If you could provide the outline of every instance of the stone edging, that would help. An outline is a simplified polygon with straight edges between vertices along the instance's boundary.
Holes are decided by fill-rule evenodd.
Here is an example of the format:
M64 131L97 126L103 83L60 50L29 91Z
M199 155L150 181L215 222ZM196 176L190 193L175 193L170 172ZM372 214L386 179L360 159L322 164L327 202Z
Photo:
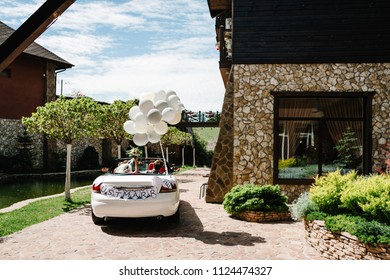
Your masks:
M27 205L32 202L34 202L40 200L56 197L65 195L64 194L64 192L60 193L51 195L34 198L21 201L17 202L13 204L8 207L4 208L0 208L0 213L5 213L10 212L14 210L19 209ZM91 186L82 186L77 188L73 188L69 191L72 193L78 190L85 188L91 188Z
M236 214L232 215L238 218L239 219L251 222L269 222L278 221L291 220L291 215L289 211L281 212L269 212L249 211L243 211L243 212Z
M325 257L334 260L390 260L390 245L380 244L376 246L360 242L357 237L345 232L337 233L333 233L326 229L324 221L319 220L311 221L304 220L304 222L306 233L306 238L307 242Z
M34 173L12 174L6 174L0 173L0 182L4 182L27 181L32 179L43 180L49 180L61 178L65 178L66 174L65 172L54 172L52 173ZM72 171L71 174L72 178L80 178L86 176L93 176L97 177L102 174L102 170L90 170Z

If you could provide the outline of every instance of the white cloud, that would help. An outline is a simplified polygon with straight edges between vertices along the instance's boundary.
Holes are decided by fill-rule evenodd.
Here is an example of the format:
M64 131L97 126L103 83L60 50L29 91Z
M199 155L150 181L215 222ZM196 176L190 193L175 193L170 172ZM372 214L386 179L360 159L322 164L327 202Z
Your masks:
M89 65L89 67L95 66L100 56L104 55L104 51L111 46L114 38L104 35L98 35L67 32L63 32L58 35L44 36L38 39L37 42L50 50L55 50L55 53L59 56L73 64L81 66L81 67Z
M14 19L11 21L16 22L18 22L18 26L19 25L29 17L30 17L32 13L38 9L42 4L45 0L33 1L28 1L28 3L22 1L6 0L0 0L0 18L6 18L4 19L10 18Z
M208 12L207 1L203 0L101 0L78 0L70 6L48 30L40 36L37 42L76 66L59 74L58 79L64 81L64 93L68 94L75 91L79 91L100 101L110 102L117 99L123 100L137 98L144 92L162 90L175 90L188 110L221 110L224 92L223 83L219 73L218 60L218 53L215 49L215 33L214 24ZM0 18L5 18L5 23L16 22L18 26L46 0L16 1L0 0Z
M189 55L200 55L204 56L212 51L213 51L213 39L204 36L202 37L195 37L185 38L181 40L176 39L176 40L165 41L160 39L161 40L155 42L152 47L152 51L156 52L171 53L185 53Z
M123 9L123 4L118 4L113 1L110 2L106 1L100 1L80 2L76 1L59 19L59 23L56 28L61 29L65 28L85 32L97 29L102 26L109 26L112 28L123 28L140 29L145 23L143 16L131 14L125 9Z
M69 70L60 76L68 75L64 79L70 81L70 85L68 85L64 92L70 93L76 90L81 90L85 94L98 100L111 102L121 96L127 99L138 98L142 93L149 92L154 92L160 90L175 90L187 109L196 110L221 110L223 94L224 93L222 81L219 75L218 66L214 58L194 58L181 54L177 55L171 54L164 55L158 54L153 54L108 61L103 64L101 69L105 70L100 73L90 74L81 74L76 76Z

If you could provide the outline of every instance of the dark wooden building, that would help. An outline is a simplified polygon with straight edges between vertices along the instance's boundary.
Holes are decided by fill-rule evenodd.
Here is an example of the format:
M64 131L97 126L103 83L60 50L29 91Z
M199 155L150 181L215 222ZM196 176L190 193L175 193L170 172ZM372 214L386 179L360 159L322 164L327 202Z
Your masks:
M280 0L275 1L259 0L254 1L246 0L234 1L232 9L234 13L233 22L233 63L237 64L292 63L343 63L382 62L390 60L390 22L388 14L390 9L390 2L385 0L306 0L302 1Z
M279 184L291 200L310 187L314 177L341 168L354 169L363 174L371 173L383 163L385 146L390 140L390 94L390 1L319 0L303 1L279 0L275 1L257 0L230 1L226 0L208 0L210 14L215 20L216 37L220 50L219 68L226 85L225 99L221 120L221 131L215 153L206 200L212 202L221 202L225 193L236 184L252 183L259 184ZM340 148L345 141L349 144L348 159Z

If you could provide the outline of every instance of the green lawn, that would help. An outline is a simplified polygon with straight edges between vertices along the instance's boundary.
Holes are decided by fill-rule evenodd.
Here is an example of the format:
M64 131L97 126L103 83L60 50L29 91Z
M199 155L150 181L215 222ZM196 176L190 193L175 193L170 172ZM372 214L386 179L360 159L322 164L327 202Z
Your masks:
M33 202L21 208L5 213L0 213L0 237L5 236L23 229L27 227L44 221L60 215L67 212L90 203L90 186L83 188L81 188L72 193L72 202L66 202L63 196L44 199Z
M0 213L0 237L8 235L21 230L32 225L45 221L90 203L91 188L88 186L76 190L71 194L72 202L66 202L63 195L55 197L41 199L31 203L21 208L5 213ZM176 174L192 169L192 166L186 166L181 168L179 172L175 173Z
M212 127L205 127L203 128L193 128L193 130L201 139L205 140L208 144L207 146L208 150L214 150L214 148L216 144L218 138L219 132L220 129L217 126L216 128Z

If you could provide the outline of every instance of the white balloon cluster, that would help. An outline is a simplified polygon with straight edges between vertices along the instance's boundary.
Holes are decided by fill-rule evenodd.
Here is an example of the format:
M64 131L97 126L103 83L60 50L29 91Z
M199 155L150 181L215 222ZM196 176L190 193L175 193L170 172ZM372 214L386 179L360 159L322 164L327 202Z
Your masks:
M174 125L180 122L182 113L184 106L174 91L168 91L166 92L161 90L155 93L150 93L144 94L140 97L138 106L134 106L130 109L129 114L130 119L124 123L124 130L130 134L134 134L133 141L137 146L145 146L148 142L155 143L160 141L161 136L165 134L168 130L168 124Z

